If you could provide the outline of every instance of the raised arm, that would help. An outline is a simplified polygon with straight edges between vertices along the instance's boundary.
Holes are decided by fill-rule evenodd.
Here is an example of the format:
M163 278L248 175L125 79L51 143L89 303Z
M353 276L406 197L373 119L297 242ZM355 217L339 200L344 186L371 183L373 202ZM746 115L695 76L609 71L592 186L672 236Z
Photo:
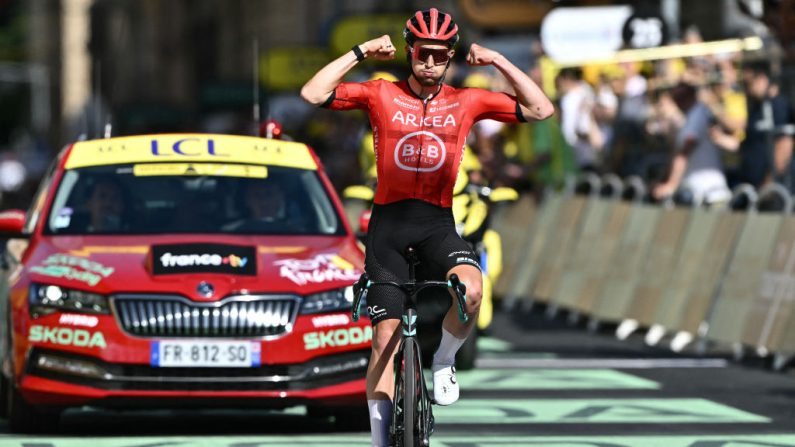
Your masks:
M359 61L355 52L351 50L328 64L316 73L301 89L301 96L308 102L316 106L324 103L329 97L337 86L341 83L343 78ZM357 46L365 58L373 57L379 60L393 59L395 55L395 49L388 34Z
M518 101L521 107L523 116L528 120L543 120L554 114L554 107L552 103L538 86L521 70L499 53L473 43L467 57L467 62L471 65L477 66L492 65L498 69L513 87Z
M697 138L688 138L683 143L675 155L671 165L670 172L667 180L663 183L657 185L652 189L652 194L655 199L660 200L673 195L680 185L689 164L689 158L695 150L698 143Z
M774 164L775 174L778 176L785 176L790 166L793 153L793 137L789 135L784 135L776 138L774 144Z

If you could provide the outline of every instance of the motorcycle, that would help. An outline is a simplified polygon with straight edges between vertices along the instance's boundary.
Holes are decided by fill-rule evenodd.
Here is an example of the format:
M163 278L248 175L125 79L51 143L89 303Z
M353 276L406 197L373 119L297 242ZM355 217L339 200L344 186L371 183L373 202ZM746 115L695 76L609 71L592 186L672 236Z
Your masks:
M470 182L470 173L464 167L479 165L471 163L462 163L454 188L452 209L458 234L471 245L478 258L483 274L482 297L476 331L469 337L457 356L457 367L462 370L473 368L477 353L477 333L487 333L492 322L494 306L492 296L492 289L502 271L502 243L499 233L490 228L489 210L496 203L518 200L519 194L514 188L502 187L492 188ZM450 296L437 289L428 289L419 296L418 304L419 324L422 344L430 347L422 347L422 353L432 354L439 340L439 328L442 320L450 305ZM353 185L344 189L342 195L346 213L352 223L358 221L357 235L362 242L366 236L376 183L374 177L370 177L365 185ZM437 334L436 338L429 334Z

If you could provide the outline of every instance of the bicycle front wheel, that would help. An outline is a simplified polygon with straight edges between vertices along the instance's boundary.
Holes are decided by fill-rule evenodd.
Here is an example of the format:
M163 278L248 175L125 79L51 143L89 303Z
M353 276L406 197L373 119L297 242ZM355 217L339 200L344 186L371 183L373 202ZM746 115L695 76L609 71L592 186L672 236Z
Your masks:
M418 391L416 378L418 373L416 369L416 353L414 343L404 343L403 352L403 375L402 379L403 383L403 447L415 447L416 434L416 413L418 406Z

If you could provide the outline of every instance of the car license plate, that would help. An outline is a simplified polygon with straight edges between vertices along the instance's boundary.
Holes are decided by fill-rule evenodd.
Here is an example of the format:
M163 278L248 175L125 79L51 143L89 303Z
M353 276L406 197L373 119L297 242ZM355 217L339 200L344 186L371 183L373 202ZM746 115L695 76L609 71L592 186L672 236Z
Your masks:
M180 340L176 341L156 341L151 344L151 365L157 367L255 367L260 366L260 343L252 341L203 340Z

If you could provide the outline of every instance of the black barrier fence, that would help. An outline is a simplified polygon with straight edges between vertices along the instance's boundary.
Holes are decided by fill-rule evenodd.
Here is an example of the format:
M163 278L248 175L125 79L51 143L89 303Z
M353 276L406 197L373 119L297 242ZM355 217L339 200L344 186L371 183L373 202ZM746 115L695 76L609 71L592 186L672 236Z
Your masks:
M662 203L650 203L644 183L637 178L599 177L590 173L576 180L570 179L561 191L549 191L539 206L527 197L504 206L494 214L494 228L503 234L504 271L495 285L495 297L502 298L504 307L528 309L537 304L545 304L549 317L565 309L573 322L587 316L590 329L614 323L618 338L625 338L639 329L646 330L645 341L652 346L667 342L674 351L692 349L702 353L711 346L732 348L736 352L754 350L762 356L773 356L777 368L783 368L795 354L795 221L792 198L783 186L775 183L758 192L748 185L737 186L730 201L717 204L698 203L685 190Z

